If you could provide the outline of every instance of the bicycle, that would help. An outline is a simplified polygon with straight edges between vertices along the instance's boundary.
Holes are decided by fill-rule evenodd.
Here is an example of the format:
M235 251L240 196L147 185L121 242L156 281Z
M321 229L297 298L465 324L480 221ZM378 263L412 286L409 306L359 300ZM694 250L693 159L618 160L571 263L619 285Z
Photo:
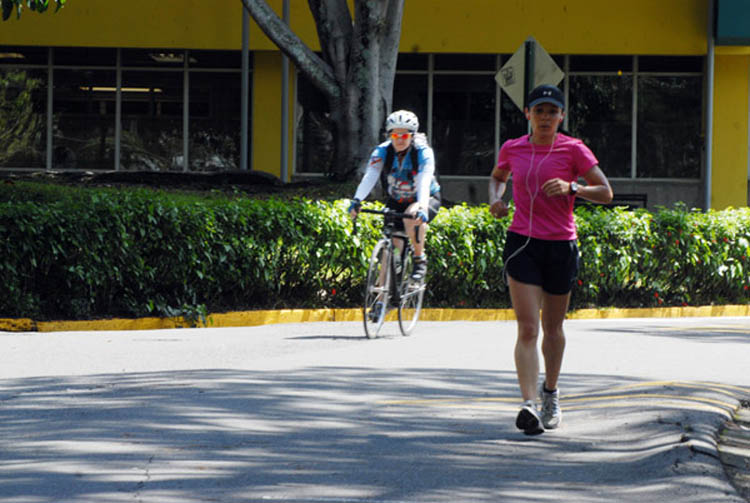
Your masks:
M405 336L410 335L415 327L420 315L426 286L424 279L415 280L411 277L414 267L413 249L407 235L402 231L396 231L396 225L401 219L408 218L416 219L415 215L396 212L387 208L383 210L362 209L361 212L382 215L384 220L382 228L382 234L371 253L367 275L364 303L362 311L365 333L368 338L376 338L390 311L397 308L400 332ZM393 238L401 239L404 244L400 253L393 242Z

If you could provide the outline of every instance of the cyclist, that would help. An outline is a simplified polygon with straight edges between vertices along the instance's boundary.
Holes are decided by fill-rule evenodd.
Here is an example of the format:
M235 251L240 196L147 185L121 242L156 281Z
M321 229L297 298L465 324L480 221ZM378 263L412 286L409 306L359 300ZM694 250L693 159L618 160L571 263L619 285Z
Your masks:
M352 219L356 219L363 199L367 197L379 180L382 181L386 199L385 206L398 212L413 214L419 219L403 219L400 223L408 236L414 249L414 258L415 262L412 276L414 280L421 281L425 277L427 269L427 259L424 248L427 225L434 217L441 207L440 187L435 178L435 161L433 149L429 146L425 134L418 133L419 121L415 114L406 110L392 112L387 118L384 125L389 139L375 147L370 157L368 165L352 199L348 210ZM400 239L394 241L394 245L401 251L402 244ZM393 153L388 156L388 148L392 148ZM391 162L391 166L384 166L387 160ZM414 239L419 231L419 240Z

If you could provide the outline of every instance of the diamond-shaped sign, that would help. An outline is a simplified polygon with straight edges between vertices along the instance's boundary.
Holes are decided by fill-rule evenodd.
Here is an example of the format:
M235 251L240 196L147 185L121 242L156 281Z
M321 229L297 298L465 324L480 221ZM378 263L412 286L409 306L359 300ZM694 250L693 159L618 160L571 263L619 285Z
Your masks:
M524 80L526 64L525 44L522 44L495 76L496 81L522 112L524 107L524 98L527 92ZM532 42L534 46L533 57L533 73L532 88L542 84L558 85L564 76L564 72L560 69L552 58L546 51L531 35L525 42Z

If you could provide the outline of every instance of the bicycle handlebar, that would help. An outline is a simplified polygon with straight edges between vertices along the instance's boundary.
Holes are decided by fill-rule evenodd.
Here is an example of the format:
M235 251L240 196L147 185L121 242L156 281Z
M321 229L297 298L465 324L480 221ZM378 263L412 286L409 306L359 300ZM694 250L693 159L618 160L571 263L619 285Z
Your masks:
M413 219L418 219L416 213L405 213L397 212L393 210L387 208L383 210L379 210L367 209L364 208L359 211L362 213L378 214L390 217L396 219L400 218Z
M394 219L407 219L420 220L417 225L417 227L422 224L421 219L418 218L416 213L405 213L397 212L388 208L381 210L376 210L363 208L358 211L361 213L366 213L383 215L384 217ZM354 219L353 224L353 233L357 233L357 221L358 220ZM416 242L419 243L419 234L417 231L415 234Z

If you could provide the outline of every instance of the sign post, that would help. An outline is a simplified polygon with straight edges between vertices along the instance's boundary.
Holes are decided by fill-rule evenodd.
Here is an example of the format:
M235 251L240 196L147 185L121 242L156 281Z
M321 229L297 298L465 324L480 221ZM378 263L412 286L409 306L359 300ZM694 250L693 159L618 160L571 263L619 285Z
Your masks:
M524 43L524 83L523 106L524 110L528 104L528 96L535 86L534 85L534 77L535 48L536 44L533 39L527 39Z
M527 104L527 97L531 90L539 85L544 84L558 85L564 76L564 72L560 69L546 50L530 35L525 42L517 50L495 76L495 80L522 112Z

